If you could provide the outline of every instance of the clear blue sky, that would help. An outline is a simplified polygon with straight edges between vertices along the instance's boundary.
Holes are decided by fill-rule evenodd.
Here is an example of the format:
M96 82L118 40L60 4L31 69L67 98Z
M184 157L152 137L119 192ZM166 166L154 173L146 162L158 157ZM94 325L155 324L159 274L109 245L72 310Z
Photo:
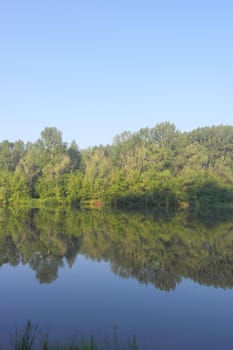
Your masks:
M113 136L125 130L136 130L146 126L153 127L156 123L167 120L175 123L180 130L190 130L199 126L218 124L233 124L233 0L88 0L0 0L0 140L7 139L13 141L17 139L36 141L45 126L55 126L62 131L64 140L69 142L74 138L80 147L84 148L91 145L111 143Z

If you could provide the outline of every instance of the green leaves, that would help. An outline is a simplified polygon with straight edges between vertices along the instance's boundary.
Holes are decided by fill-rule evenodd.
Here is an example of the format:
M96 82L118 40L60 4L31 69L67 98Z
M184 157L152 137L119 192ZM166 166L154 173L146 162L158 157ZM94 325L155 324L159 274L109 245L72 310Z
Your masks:
M233 126L219 126L200 128L188 133L181 133L171 122L158 123L152 128L144 128L135 133L126 131L115 137L111 146L98 146L81 151L74 140L69 146L63 141L61 131L53 127L47 127L41 132L41 136L36 142L25 145L20 141L13 143L6 140L0 143L0 170L2 174L0 181L0 203L6 205L27 197L51 200L60 203L79 204L83 200L99 200L111 203L126 203L131 206L140 206L177 207L181 205L197 205L198 201L218 204L218 195L213 195L211 200L204 199L203 186L213 183L212 190L219 193L221 186L228 186L225 195L228 202L230 197L229 192L233 185Z

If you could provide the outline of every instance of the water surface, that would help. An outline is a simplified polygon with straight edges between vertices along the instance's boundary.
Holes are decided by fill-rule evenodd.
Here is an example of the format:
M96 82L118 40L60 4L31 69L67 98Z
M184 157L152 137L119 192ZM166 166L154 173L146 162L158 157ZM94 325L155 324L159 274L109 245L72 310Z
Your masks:
M117 326L119 336L136 335L138 342L148 349L231 349L233 341L232 323L233 325L233 219L201 221L184 212L167 216L133 213L97 211L82 211L49 208L30 211L24 210L1 212L0 233L0 281L1 285L0 318L1 343L5 346L10 343L9 336L15 325L22 326L29 319L49 332L51 338L62 341L70 340L73 335L99 331L110 333L113 327Z

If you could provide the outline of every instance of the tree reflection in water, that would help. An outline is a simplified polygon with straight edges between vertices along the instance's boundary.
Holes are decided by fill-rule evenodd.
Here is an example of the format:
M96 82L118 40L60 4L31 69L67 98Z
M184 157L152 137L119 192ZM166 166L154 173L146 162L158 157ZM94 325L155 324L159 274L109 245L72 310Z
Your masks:
M60 208L52 209L44 208L35 210L2 211L0 225L0 266L7 264L14 266L20 264L27 264L36 272L36 277L40 283L50 283L58 278L58 272L66 263L71 269L78 254L84 254L94 260L102 260L109 261L113 272L124 278L132 277L145 284L151 283L161 290L174 290L183 278L189 278L201 284L224 288L233 288L233 216L224 218L220 215L221 221L215 218L211 225L205 220L196 216L190 217L190 213L184 211L176 215L174 214L165 216L137 213L116 212L100 210L89 210L79 211L68 208Z

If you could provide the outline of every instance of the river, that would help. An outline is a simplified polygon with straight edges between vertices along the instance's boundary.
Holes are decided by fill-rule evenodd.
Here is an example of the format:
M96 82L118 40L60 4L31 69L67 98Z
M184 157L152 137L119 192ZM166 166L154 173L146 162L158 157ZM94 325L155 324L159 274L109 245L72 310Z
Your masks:
M232 349L233 340L233 217L206 220L195 217L184 211L175 214L119 212L100 210L74 210L62 208L43 208L31 210L22 209L0 212L0 282L1 288L0 311L0 325L1 343L4 349L11 343L16 325L19 329L29 320L48 333L51 340L64 343L81 335L117 332L120 339L135 335L141 349Z

